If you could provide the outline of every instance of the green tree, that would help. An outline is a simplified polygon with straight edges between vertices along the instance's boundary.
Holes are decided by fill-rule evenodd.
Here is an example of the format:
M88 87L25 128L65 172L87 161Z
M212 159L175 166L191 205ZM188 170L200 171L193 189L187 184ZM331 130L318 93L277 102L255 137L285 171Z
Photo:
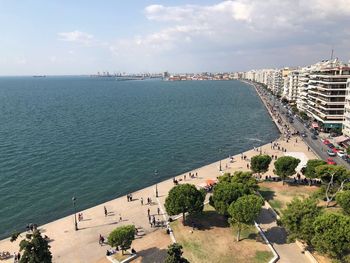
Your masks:
M133 225L125 225L127 226L122 226L115 229L109 234L108 239L108 244L113 247L120 247L122 251L122 254L124 254L124 251L128 249L131 245L133 240L134 240L136 232L135 226Z
M347 191L342 191L337 193L336 195L336 199L337 203L341 206L345 214L350 215L350 190L345 190Z
M312 240L313 245L317 251L328 254L333 257L340 259L349 252L350 248L350 217L341 214L329 213L325 213L316 218L314 224L315 234Z
M234 183L243 184L249 188L253 189L254 190L258 190L259 187L258 184L257 180L254 178L252 173L251 172L243 171L236 171L232 176L230 173L226 173L223 175L219 177L219 183L223 182L230 183Z
M185 224L185 212L191 213L202 212L204 205L203 203L205 198L205 192L197 190L194 185L186 184L181 184L183 185L178 185L174 187L170 190L168 195L165 201L165 206L166 210L169 215L176 215L182 213L183 217L183 224Z
M315 168L316 173L318 178L325 184L325 195L327 203L327 207L328 207L330 202L335 198L336 194L344 189L346 183L350 181L350 176L349 172L345 167L336 165L322 165Z
M280 177L282 180L284 185L284 180L288 177L296 173L295 168L296 170L296 168L300 162L300 160L296 158L289 156L282 156L284 157L279 157L274 164L275 168L274 173Z
M269 155L256 155L251 158L251 170L255 173L263 173L267 172L272 159Z
M177 243L174 243L168 246L167 255L166 260L165 258L165 263L188 263L190 262L186 259L182 257L183 252L182 251L182 247L181 245Z
M295 198L291 202L287 204L287 209L283 210L281 220L283 224L289 235L289 239L293 240L296 238L303 240L310 244L311 240L314 235L314 229L313 224L317 217L321 214L322 210L317 204L316 200L310 198L302 200Z
M301 110L299 114L302 119L307 121L308 119L309 121L309 118L306 112L302 111Z
M255 195L246 195L238 198L236 202L232 202L228 209L228 214L229 212L230 217L229 221L231 225L237 226L237 241L240 241L240 235L242 227L252 224L259 214L264 203L264 199L259 196Z
M311 159L313 160L308 160L305 168L303 173L305 176L306 177L310 179L317 178L316 167L327 164L325 161L318 159ZM311 183L310 184L311 186Z
M220 182L214 187L213 194L209 199L210 203L220 215L228 215L227 210L231 203L235 201L240 197L244 195L253 193L253 190L246 185L242 183Z
M50 251L50 247L47 240L42 237L39 230L35 230L32 234L26 234L26 238L20 241L19 247L21 252L23 251L20 261L20 263L52 263L52 255ZM11 242L15 241L19 235L19 233L16 233L11 236Z

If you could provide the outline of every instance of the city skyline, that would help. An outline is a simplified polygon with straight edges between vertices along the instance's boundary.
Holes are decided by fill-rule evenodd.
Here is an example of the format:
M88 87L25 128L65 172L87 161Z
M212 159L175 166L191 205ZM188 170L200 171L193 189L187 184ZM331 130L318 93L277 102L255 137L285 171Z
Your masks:
M2 1L0 14L1 30L3 37L0 52L0 75L34 75L38 74L57 75L92 74L99 71L122 72L206 72L244 71L254 68L274 68L304 66L330 57L334 48L334 56L348 62L350 55L350 31L346 26L350 21L350 5L345 0L327 1L318 0L306 1L268 1L264 2L255 0L219 1L206 1L167 1L161 4L153 1L134 1L130 3L107 1L102 4L95 2L87 4L83 1L50 1L28 1L24 2Z

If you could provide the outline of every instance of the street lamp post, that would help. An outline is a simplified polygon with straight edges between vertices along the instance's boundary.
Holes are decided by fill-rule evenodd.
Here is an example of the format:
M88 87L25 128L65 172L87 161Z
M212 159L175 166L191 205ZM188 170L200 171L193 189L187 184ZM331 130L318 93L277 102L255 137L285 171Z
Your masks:
M158 198L158 193L157 182L156 183L156 191L155 189L156 193L156 198ZM158 174L157 170L155 170L154 175L157 181L157 176Z
M74 219L75 231L79 230L78 229L78 225L76 217L76 196L75 198L73 195L72 200L74 211Z
M218 158L220 158L219 165L219 170L221 173L222 169L221 162L221 157ZM219 153L221 154L221 149L219 149Z

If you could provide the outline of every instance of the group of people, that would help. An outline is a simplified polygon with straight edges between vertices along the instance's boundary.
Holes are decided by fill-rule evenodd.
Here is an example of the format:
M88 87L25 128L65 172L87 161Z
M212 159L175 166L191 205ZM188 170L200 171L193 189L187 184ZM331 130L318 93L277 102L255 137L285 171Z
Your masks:
M129 202L133 201L133 198L131 193L129 194L127 194L127 201Z
M147 201L146 205L151 205L152 203L152 199L149 197L147 197ZM142 197L141 197L140 201L142 206L143 204L144 206L144 201Z
M32 224L28 224L26 227L27 232L32 231L32 232L36 230L37 230L38 225L36 224L30 223Z
M4 260L10 258L11 256L10 252L6 251L2 251L4 252L0 252L0 260Z

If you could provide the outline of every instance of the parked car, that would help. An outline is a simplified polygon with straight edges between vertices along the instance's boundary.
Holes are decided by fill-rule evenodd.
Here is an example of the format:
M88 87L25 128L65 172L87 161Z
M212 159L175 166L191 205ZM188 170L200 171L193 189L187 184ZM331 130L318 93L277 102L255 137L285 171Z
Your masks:
M306 131L305 131L301 133L302 138L303 137L307 137L307 135Z
M333 150L332 151L335 153L339 152L340 150L340 149L335 147L331 149Z
M330 141L326 139L324 139L323 142L323 144L327 145L330 144Z
M327 160L327 164L332 165L336 165L337 164L332 158L328 158Z
M327 146L331 149L335 148L335 146L331 143L327 144Z
M340 158L344 158L342 157L347 155L344 151L340 150L337 152L337 154Z
M336 156L336 153L331 150L332 149L328 149L327 152L328 155L331 156Z
M314 134L312 134L311 137L313 140L317 140L318 137Z

